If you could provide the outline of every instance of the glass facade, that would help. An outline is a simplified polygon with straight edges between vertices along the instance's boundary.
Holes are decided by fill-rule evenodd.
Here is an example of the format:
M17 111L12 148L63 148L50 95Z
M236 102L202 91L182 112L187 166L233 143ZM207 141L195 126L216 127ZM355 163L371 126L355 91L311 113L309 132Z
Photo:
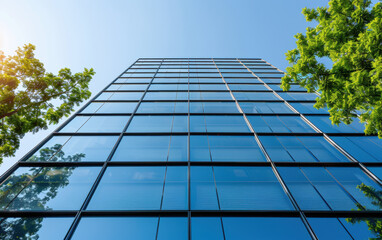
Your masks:
M0 239L122 239L155 240L316 239L380 239L382 235L382 141L376 136L364 136L363 131L364 125L355 120L351 125L332 126L327 109L315 109L314 104L318 95L293 84L289 92L281 92L280 83L283 72L262 59L209 58L140 58L71 118L17 163L0 178Z

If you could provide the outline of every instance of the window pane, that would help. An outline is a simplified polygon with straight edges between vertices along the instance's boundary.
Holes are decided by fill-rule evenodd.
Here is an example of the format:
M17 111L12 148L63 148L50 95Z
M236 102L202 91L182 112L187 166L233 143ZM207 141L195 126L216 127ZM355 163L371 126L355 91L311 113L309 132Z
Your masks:
M204 167L192 166L191 169L191 190L190 188L191 194L191 210L219 210L217 194L213 172L211 167Z
M187 122L188 116L160 116L152 115L150 116L135 116L132 120L126 131L127 132L187 132Z
M339 137L333 136L332 139L342 148L350 154L360 162L382 162L382 140L375 136L343 137Z
M253 136L217 136L213 135L205 136L196 136L192 135L190 139L190 149L191 161L226 161L241 162L266 161L266 160L260 149Z
M225 84L190 84L189 87L190 90L197 90L195 91L202 90L211 90L224 91L228 91L228 90Z
M139 113L188 113L188 102L142 102L139 107L137 111Z
M257 91L261 90L264 91L269 91L264 85L260 84L229 84L229 88L233 91L238 90L250 91L248 90Z
M259 136L260 139L264 146L272 161L281 162L288 162L292 161L301 162L349 162L349 160L322 137L315 137L303 136L299 137L291 136Z
M341 123L337 126L332 124L330 118L329 120L329 116L307 116L307 119L310 121L323 132L328 133L363 133L365 128L364 124L360 123L358 119L354 119L354 120L351 124L347 125L343 123Z
M137 102L107 102L105 103L96 102L92 103L81 112L82 113L131 113L134 111L137 105Z
M192 83L224 83L222 79L223 78L189 78L189 82Z
M100 167L20 167L6 179L0 187L0 193L3 193L0 197L0 208L10 210L78 210L83 203L100 170Z
M382 167L368 167L369 170L374 174L381 180L382 180Z
M228 91L226 92L190 92L190 100L233 100L229 92Z
M112 161L187 161L187 136L124 136L121 141L113 157Z
M39 149L40 150L31 156L27 161L41 161L64 162L96 161L106 161L119 136L77 136L67 137L59 136L55 136Z
M188 92L147 92L144 98L144 100L188 100Z
M70 227L73 221L73 217L57 217L35 218L7 218L1 221L0 222L0 238L4 240L25 239L36 239L43 240L60 239L64 239L66 234Z
M93 116L89 118L88 116L77 116L62 129L61 128L60 132L78 132L82 133L93 132L121 132L127 123L130 116Z
M143 91L147 89L148 84L112 84L106 89L109 91Z
M82 217L80 222L74 233L72 239L76 239L80 240L87 239L97 240L106 239L140 239L144 240L155 239L157 230L158 218L156 217Z
M311 133L315 132L312 128L299 117L297 116L247 116L255 132L271 132L282 133L286 132L305 133Z
M103 92L95 99L98 100L133 100L137 101L140 100L143 94L143 92Z
M157 240L187 240L188 238L188 222L187 218L183 217L161 217L159 223L158 235Z
M275 176L270 167L214 167L218 195L221 209L224 210L292 210L293 207Z
M193 217L191 220L191 233L192 239L197 240L224 240L224 236L223 236L221 219L217 217Z
M290 100L294 100L305 101L303 100L310 101L315 101L318 96L317 94L313 93L302 93L284 92L278 92L278 93L283 99L288 101Z
M291 105L299 112L303 114L313 114L317 113L318 114L328 114L328 112L327 108L320 109L316 109L313 105L316 103L312 103L296 102L290 102Z
M272 92L233 92L234 97L238 100L281 100L275 96Z
M239 102L240 106L245 113L293 113L293 112L288 106L281 102Z
M243 117L241 116L222 116L206 115L204 116L190 116L190 131L195 132L250 132L248 127Z
M190 105L190 112L193 113L239 113L238 109L235 102L191 102Z
M152 84L149 89L150 91L153 90L165 90L163 91L170 90L175 90L182 91L180 90L187 91L188 91L188 84Z
M298 218L287 217L283 218L278 217L274 218L268 217L223 217L223 224L225 236L227 240L235 239L246 240L260 239L275 240L285 239L302 240L311 239L311 238L301 220ZM274 229L277 227L277 230Z
M187 167L167 167L167 172L165 167L108 167L89 204L88 209L93 210L172 210L182 210L187 208ZM163 204L162 201L162 194L163 196Z

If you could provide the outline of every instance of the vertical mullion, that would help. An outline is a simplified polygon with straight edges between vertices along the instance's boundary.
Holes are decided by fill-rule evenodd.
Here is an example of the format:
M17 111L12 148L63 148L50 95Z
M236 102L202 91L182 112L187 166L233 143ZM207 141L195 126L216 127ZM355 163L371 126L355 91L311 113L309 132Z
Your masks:
M188 79L187 83L188 89L187 94L188 92L188 116L187 121L188 127L187 146L187 166L188 178L187 180L188 196L188 239L191 240L191 191L191 174L190 155L190 126L190 77L190 59L188 59L188 64L187 62L188 68Z

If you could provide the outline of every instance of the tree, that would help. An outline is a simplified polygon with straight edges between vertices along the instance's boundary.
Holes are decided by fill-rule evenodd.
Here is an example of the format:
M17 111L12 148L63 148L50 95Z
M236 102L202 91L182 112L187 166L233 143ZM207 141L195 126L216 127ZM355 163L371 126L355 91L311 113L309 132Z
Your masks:
M41 129L46 129L49 124L57 124L62 117L67 116L72 112L74 107L79 105L82 101L89 98L91 93L88 89L89 83L95 73L92 69L85 68L83 72L72 74L69 68L62 68L57 75L46 72L43 63L36 59L34 54L35 46L31 44L26 44L22 48L18 48L15 55L6 57L0 50L0 165L4 157L14 156L15 151L19 148L20 140L26 133L31 132L35 133ZM58 106L54 106L54 102L59 102Z
M286 52L286 58L291 65L286 69L286 74L282 79L282 88L286 90L290 89L290 83L294 82L306 88L310 92L316 91L321 94L317 99L316 108L328 107L332 124L338 124L342 122L349 125L356 116L365 124L365 134L377 134L382 139L382 3L378 2L373 7L370 0L331 0L328 7L320 7L316 9L302 9L307 21L317 21L316 28L308 28L305 35L301 33L295 35L297 48ZM325 65L326 60L330 63Z

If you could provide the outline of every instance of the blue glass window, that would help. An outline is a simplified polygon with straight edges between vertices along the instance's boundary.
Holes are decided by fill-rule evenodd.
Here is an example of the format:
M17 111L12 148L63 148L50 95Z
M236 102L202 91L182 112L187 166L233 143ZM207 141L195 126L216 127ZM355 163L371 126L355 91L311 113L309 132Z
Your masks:
M163 209L172 210L181 210L187 208L187 167L109 167L106 171L91 200L87 209L94 210L159 210Z
M281 100L275 96L272 92L233 92L234 97L238 100Z
M255 132L278 132L285 133L283 132L305 133L311 133L316 132L298 116L247 116L247 117L251 124Z
M43 240L60 239L64 239L66 234L70 227L73 221L73 217L52 217L40 218L27 217L23 218L12 218L0 219L0 238L4 240L23 239L36 239Z
M224 91L228 91L228 90L225 84L190 84L189 87L190 90L194 90L199 91L207 90Z
M190 131L193 132L250 132L248 127L243 117L241 116L233 116L215 115L211 115L199 116L193 115L195 116L190 116Z
M290 85L290 87L289 91L297 91L306 92L307 90L305 88L301 87L298 85L292 85L294 84ZM283 91L283 88L282 90L281 85L277 84L269 84L268 86L272 89L276 91Z
M341 123L337 126L332 124L330 118L329 120L329 116L307 116L307 119L310 121L323 132L328 133L363 133L365 128L364 124L360 123L358 119L354 119L354 120L351 124L347 125L343 123Z
M188 92L147 92L144 98L144 100L188 100Z
M161 83L188 83L188 78L154 78L153 82L154 84Z
M355 158L361 162L382 162L382 140L375 136L366 136L344 137L339 137L333 136L332 138L338 145Z
M190 112L193 113L239 113L238 109L235 102L191 102L190 105Z
M240 77L249 78L255 78L253 74L252 76L252 73L248 72L241 72L237 73L222 73L223 77L225 78L229 77L228 78L230 77L235 78L242 78Z
M100 167L20 167L7 178L0 186L0 208L10 210L78 210L82 205L100 170Z
M143 92L103 92L95 99L98 100L102 101L111 100L131 100L136 101L140 100L143 94Z
M257 76L261 78L280 78L284 76L284 73L280 72L257 72L256 75Z
M374 174L381 180L382 180L382 167L368 167L369 170Z
M315 103L301 102L290 102L290 103L299 113L306 114L316 114L314 113L321 114L328 114L328 112L327 108L317 109L314 106Z
M107 89L107 91L142 91L146 90L146 89L148 85L146 84L111 84Z
M254 91L260 91L258 90L266 91L270 91L262 84L229 84L229 88L233 91L237 90Z
M287 105L282 102L239 102L240 106L245 113L293 113L293 112Z
M220 206L221 210L293 210L293 207L273 172L270 167L213 167L216 180L216 183Z
M380 223L382 220L381 218L369 218L365 217L361 218L353 217L355 218L339 218L341 219L333 218L307 218L314 231L317 237L321 240L339 239L350 240L378 239L380 236L380 232L374 230L377 230L376 224Z
M188 102L142 102L139 107L137 111L137 113L188 113Z
M303 136L299 137L291 136L259 136L260 140L265 148L272 161L279 162L293 162L291 161L300 162L349 162L349 160L335 148L330 144L322 137L316 136L318 137Z
M260 149L253 136L227 136L205 135L197 136L193 135L190 139L190 153L191 161L222 161L245 162L262 161L266 161L266 160Z
M262 83L256 78L226 78L225 76L225 82L230 83L235 83L233 84L241 83L239 84L245 83L249 84L258 83Z
M228 91L226 92L190 92L190 100L233 100L229 92Z
M26 161L42 161L65 162L95 161L106 161L110 153L118 138L117 136L74 136L70 137L64 136L54 136L46 143L35 153Z
M94 240L113 239L140 239L144 240L155 239L156 237L158 222L158 217L83 217L80 221L78 226L75 231L73 236L71 239L77 240L90 239Z
M222 79L223 78L189 78L189 82L192 83L224 83Z
M190 175L191 183L190 189L191 199L191 210L219 210L216 186L212 167L204 167L192 166L191 169L191 177Z
M135 84L150 83L152 78L121 78L117 79L114 83L124 83Z
M130 117L131 116L94 116L90 117L86 116L77 116L64 127L60 132L78 132L82 133L93 132L121 132L126 125Z
M159 225L158 232L157 240L187 240L188 238L188 219L184 217L161 217L159 221Z
M121 141L113 157L112 161L187 161L187 136L124 136Z
M285 239L302 240L311 239L309 234L302 222L300 218L286 217L283 218L279 217L233 217L224 217L222 218L225 236L225 239L229 240L233 239L248 240L259 239L276 240Z
M361 210L367 209L372 210L379 210L380 206L374 204L372 199L365 194L370 188L374 188L370 191L380 191L381 187L373 181L358 168L344 167L330 167L326 168L320 167L310 167L296 168L278 167L279 171L286 184L302 210L349 210L356 209L360 206L363 206Z
M132 113L135 109L137 105L137 102L108 102L104 103L100 102L94 102L90 104L80 113L100 113L104 114L123 113Z
M175 90L182 91L180 90L187 91L188 91L188 84L151 84L149 90L165 90L163 91L170 90Z
M149 115L147 116L135 116L132 120L127 129L126 132L188 132L187 124L188 116L177 116L179 115L171 116L172 115L166 116Z
M278 92L278 93L283 99L288 101L293 100L297 100L302 101L306 100L307 101L315 101L318 96L317 94L313 93L304 93L282 92Z
M222 228L222 223L220 218L216 217L193 217L191 220L191 235L193 240L224 240L224 238Z

